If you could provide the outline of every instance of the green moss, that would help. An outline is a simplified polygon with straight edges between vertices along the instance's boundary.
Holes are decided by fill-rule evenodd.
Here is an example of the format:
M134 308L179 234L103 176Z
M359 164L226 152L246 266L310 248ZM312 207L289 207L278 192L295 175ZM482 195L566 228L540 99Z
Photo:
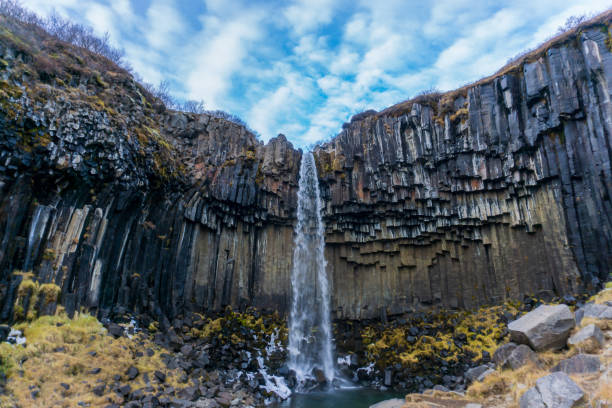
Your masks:
M456 363L469 360L475 361L482 360L484 351L491 355L500 343L505 340L505 323L498 317L506 310L517 310L509 304L503 306L487 307L474 312L461 312L451 313L441 312L430 317L431 324L413 322L409 324L392 327L382 326L369 326L362 330L361 335L362 343L365 348L365 356L368 361L374 363L381 369L399 363L405 368L418 372L423 363L428 361L435 365L443 361L450 363ZM414 325L420 326L429 335L422 335L409 341L410 335L410 328ZM461 342L454 341L458 338L464 338Z
M220 166L223 168L231 166L234 166L236 164L236 160L234 159L228 159L224 161L224 163Z
M22 275L22 280L18 288L16 298L13 309L13 317L14 321L30 321L36 319L40 312L39 307L43 307L58 301L61 293L61 288L55 284L49 283L40 284L39 282L35 281L29 275Z
M205 318L201 317L206 321L202 329L191 328L191 336L211 340L215 338L219 340L219 344L225 344L230 343L236 345L240 343L246 343L247 337L250 341L254 336L258 339L251 343L260 350L264 350L272 336L284 343L287 341L287 329L285 321L279 317L277 313L270 315L262 315L253 313L255 309L250 309L243 313L237 313L228 308L222 316Z
M151 322L148 327L148 331L152 333L159 331L159 323L154 321L155 322Z
M59 299L61 292L61 288L57 285L50 283L47 283L40 285L39 290L40 296L43 305L48 305L55 302L59 301Z
M4 40L4 41L9 43L20 52L25 53L30 53L32 47L21 39L21 38L15 35L8 29L4 26L0 24L0 40Z
M264 175L262 169L262 163L260 163L257 170L255 181L257 185L262 186L264 183Z
M608 51L612 52L612 34L610 30L609 24L605 24L600 27L600 30L606 35L605 44L608 49Z
M96 73L94 77L96 84L104 88L108 88L109 86L109 84L103 80L100 74L98 73Z
M51 261L55 260L56 256L56 255L55 251L51 248L46 248L44 251L43 255L43 259L47 261Z

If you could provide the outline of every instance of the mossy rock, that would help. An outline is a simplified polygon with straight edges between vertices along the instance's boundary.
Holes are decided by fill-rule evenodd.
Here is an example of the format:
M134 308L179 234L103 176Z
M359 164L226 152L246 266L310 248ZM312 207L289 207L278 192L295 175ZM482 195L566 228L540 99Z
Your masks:
M30 321L35 319L39 316L55 314L61 293L61 288L57 285L50 283L40 283L32 278L30 274L22 275L17 274L17 278L22 279L17 290L17 294L13 309L13 320L17 322L22 321Z

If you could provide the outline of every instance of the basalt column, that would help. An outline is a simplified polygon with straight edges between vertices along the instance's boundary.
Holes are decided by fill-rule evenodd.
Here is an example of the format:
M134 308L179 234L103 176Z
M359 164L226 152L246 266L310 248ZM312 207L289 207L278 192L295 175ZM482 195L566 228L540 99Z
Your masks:
M604 23L534 53L520 63L491 78L450 93L424 96L381 111L357 115L336 138L314 151L322 178L322 193L325 200L326 252L334 289L333 308L338 317L363 318L433 306L469 308L530 294L568 294L594 285L609 274L612 261L612 181L610 163L612 140L610 92L612 67L607 19Z

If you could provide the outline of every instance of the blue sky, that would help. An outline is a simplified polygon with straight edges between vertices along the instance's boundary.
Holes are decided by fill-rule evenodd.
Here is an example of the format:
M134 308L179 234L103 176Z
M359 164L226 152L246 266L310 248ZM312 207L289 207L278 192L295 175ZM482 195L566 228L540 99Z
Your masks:
M114 43L125 49L127 60L146 81L155 84L168 79L173 94L179 98L203 100L207 109L221 109L240 116L266 140L282 132L297 146L305 146L338 133L342 124L354 114L369 108L378 110L413 96L421 90L433 87L449 90L493 73L520 51L537 46L557 31L569 16L603 11L612 5L610 0L523 0L501 1L469 0L398 1L392 0L305 0L283 1L230 0L22 0L23 5L42 15L55 11L76 21L92 26L97 33L109 32Z

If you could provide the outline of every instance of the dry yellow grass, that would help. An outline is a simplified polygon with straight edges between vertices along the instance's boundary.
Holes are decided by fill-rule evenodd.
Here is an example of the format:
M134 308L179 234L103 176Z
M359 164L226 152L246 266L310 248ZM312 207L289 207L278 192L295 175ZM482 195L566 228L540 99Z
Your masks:
M607 319L599 319L591 317L586 317L581 320L580 328L585 327L585 326L590 324L594 324L599 327L602 331L612 330L612 320Z
M593 404L597 402L604 403L603 407L612 407L612 380L606 380L600 382L597 390L590 402Z
M606 284L606 288L590 298L589 301L592 301L598 304L603 304L606 302L612 302L612 286L610 285L612 282L610 282Z
M124 338L114 339L93 316L81 315L71 319L63 315L42 317L19 327L24 333L27 339L27 347L12 345L6 343L0 344L0 358L2 362L2 368L8 376L7 387L8 395L0 396L0 407L17 405L24 407L76 407L79 401L86 403L93 407L103 407L111 402L122 403L108 387L114 382L113 376L119 374L125 382L125 374L128 368L133 365L138 368L141 374L130 383L133 390L146 386L142 375L149 372L149 379L153 378L153 371L158 370L167 374L167 383L178 386L178 373L174 370L167 370L159 355L164 351L144 337L136 336L132 339ZM92 388L102 383L107 384L107 393L99 398L93 394ZM148 348L154 349L154 356L136 357L136 351L143 351ZM39 390L38 398L32 397L32 386ZM100 368L100 372L96 374L91 373L94 368ZM69 385L69 389L63 388L62 383Z

